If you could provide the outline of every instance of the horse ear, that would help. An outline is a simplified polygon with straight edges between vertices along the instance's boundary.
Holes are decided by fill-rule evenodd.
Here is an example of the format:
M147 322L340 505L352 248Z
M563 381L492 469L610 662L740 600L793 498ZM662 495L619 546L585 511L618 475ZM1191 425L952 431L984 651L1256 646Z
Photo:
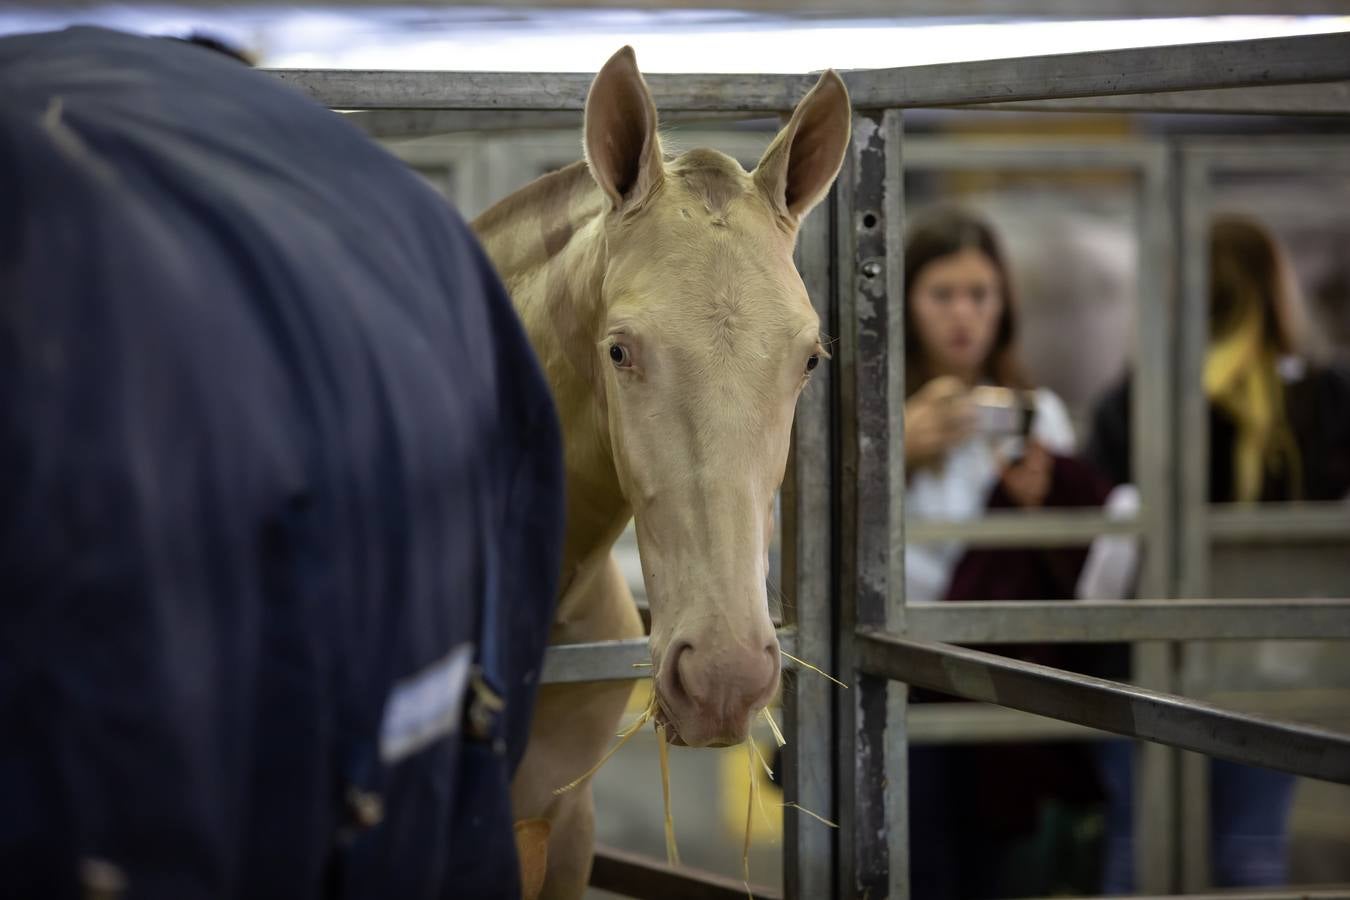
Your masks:
M842 80L833 70L827 70L797 106L790 120L769 146L753 173L756 184L782 214L797 223L825 196L839 171L851 136L852 114L847 89Z
M657 130L657 113L651 94L637 67L634 51L626 45L611 57L594 79L586 100L584 124L585 153L592 175L617 209L639 202L651 193L663 175L662 153Z

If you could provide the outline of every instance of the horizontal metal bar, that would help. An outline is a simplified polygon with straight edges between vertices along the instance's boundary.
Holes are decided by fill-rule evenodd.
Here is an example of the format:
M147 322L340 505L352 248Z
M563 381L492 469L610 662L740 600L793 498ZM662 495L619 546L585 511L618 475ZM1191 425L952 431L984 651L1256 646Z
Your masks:
M723 900L780 900L782 894L770 888L748 884L738 879L730 878L687 866L673 867L662 860L604 845L596 846L590 881L591 887L645 900Z
M1075 168L1139 170L1165 162L1167 150L1163 143L1139 141L1118 142L1054 141L980 137L967 139L919 136L912 136L906 139L904 164L907 171L918 169L933 169L949 171L972 169Z
M983 602L909 605L907 622L914 636L955 643L999 644L1045 642L1076 642L1091 643L1151 640L1320 639L1350 639L1350 601L1327 600L1193 601L1137 601L1105 603L1033 602ZM542 683L562 683L649 678L652 669L634 664L651 662L647 638L551 646L545 654ZM777 633L783 650L795 654L797 634L786 627ZM797 665L786 658L783 666L790 670Z
M1101 534L1140 534L1142 529L1140 519L1126 521L1107 519L1095 507L1080 510L1036 511L989 511L977 519L958 521L915 520L907 523L906 538L913 543L957 541L980 546L1037 546L1082 545ZM1350 542L1350 503L1326 503L1322 504L1270 504L1258 506L1212 506L1209 515L1209 528L1214 540L1226 542L1267 542L1276 543L1317 541Z
M582 110L414 109L366 109L345 112L344 118L373 137L385 139L410 138L475 131L533 131L579 129L582 124ZM705 111L697 112L674 111L661 116L661 125L709 123L745 120L746 113Z
M1014 709L979 703L916 703L909 706L907 733L911 742L917 744L977 744L1018 742L1103 740L1103 734L1099 730ZM1208 694L1204 700L1241 712L1319 725L1342 732L1350 726L1350 691L1326 689L1318 691L1239 692Z
M1272 85L1202 90L1022 101L972 106L959 103L958 108L1004 111L1033 112L1179 114L1248 115L1296 115L1333 116L1350 115L1350 82Z
M1350 639L1350 600L1297 600L1224 601L1220 600L1173 601L1169 600L1079 603L1057 602L981 602L942 604L913 604L908 607L909 627L918 637L955 643L1106 642L1152 640L1317 639ZM648 678L652 670L633 664L651 662L647 638L551 646L546 652L542 681L550 683ZM778 631L780 646L789 653L795 653L797 636L791 628ZM792 669L797 664L784 659L784 668Z
M581 111L594 73L562 73L265 69L329 108L349 110L380 109L503 110ZM709 74L651 74L645 76L659 110L769 112L791 110L815 82L816 75Z
M371 137L387 139L418 137L465 131L539 129L579 127L582 121L582 112L574 110L551 111L428 109L365 109L348 111L343 115L346 121L360 128Z
M1188 165L1193 167L1198 178L1216 172L1254 172L1297 173L1311 171L1322 173L1350 173L1350 140L1340 136L1307 135L1295 140L1270 136L1245 136L1241 142L1227 142L1210 138L1184 139L1179 142Z
M862 109L937 106L1249 86L1350 80L1350 33L1168 46L844 72L855 107ZM417 109L582 110L592 73L536 73L265 69L332 109L410 108ZM659 110L771 112L792 109L815 80L812 75L654 74L646 76Z
M1072 673L947 644L917 641L866 628L858 630L860 671L976 700L994 703L1127 736L1140 738L1221 758L1350 785L1350 734L1246 715L1174 695Z
M1041 643L1045 642L1092 643L1161 640L1350 639L1350 600L1295 599L1291 600L1149 600L1110 602L978 602L913 604L908 608L907 631L921 639L967 644Z
M918 745L941 745L1074 740L1102 740L1102 732L1092 728L1002 707L973 703L911 703L908 709L907 733L910 743Z
M845 77L855 107L861 108L921 107L1236 87L1350 80L1350 33L1333 34L1152 47L849 72Z
M1096 536L1102 534L1140 534L1141 528L1140 520L1124 521L1109 519L1095 508L1051 512L991 511L976 519L961 521L935 521L912 519L906 523L906 540L910 543L958 541L977 546L1045 546L1086 545Z
M640 666L651 662L648 638L549 646L545 653L541 682L546 684L649 678L653 670Z
M1350 504L1342 503L1322 504L1273 504L1257 506L1210 506L1208 518L1208 527L1213 541L1255 543L1253 542L1328 541L1350 543Z
M651 662L648 638L548 646L545 655L541 683L569 683L614 680L633 680L650 677L653 669L645 665ZM785 628L777 632L780 647L788 653L795 653L797 635L793 629ZM793 669L796 664L784 657L783 669Z

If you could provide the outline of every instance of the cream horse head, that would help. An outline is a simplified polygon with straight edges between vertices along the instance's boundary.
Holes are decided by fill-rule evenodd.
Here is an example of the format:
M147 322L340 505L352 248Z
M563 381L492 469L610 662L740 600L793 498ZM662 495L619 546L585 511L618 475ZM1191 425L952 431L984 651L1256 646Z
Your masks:
M766 583L774 501L784 476L796 401L824 354L818 317L792 260L799 224L833 184L851 136L851 109L845 85L828 70L804 98L751 173L723 153L701 148L667 160L662 151L654 102L628 47L607 62L590 89L585 114L585 152L590 171L607 199L603 228L604 256L596 392L619 485L633 513L652 621L651 646L659 713L675 740L693 746L732 744L744 740L753 717L777 692L781 654L769 613Z

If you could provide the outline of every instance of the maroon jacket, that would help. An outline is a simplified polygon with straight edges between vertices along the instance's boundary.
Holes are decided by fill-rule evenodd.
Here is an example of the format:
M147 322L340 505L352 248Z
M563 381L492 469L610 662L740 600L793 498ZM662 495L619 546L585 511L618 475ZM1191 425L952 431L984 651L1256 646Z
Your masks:
M977 548L967 551L954 571L944 601L987 600L1073 600L1078 578L1089 550L1086 543L1080 546L1045 548ZM1054 456L1051 485L1043 504L1047 508L1101 507L1111 490L1110 484L1092 467L1071 457ZM985 504L989 510L1018 508L999 480Z
M1041 801L1053 797L1073 804L1095 803L1103 797L1086 744L1080 742L984 744L960 749L962 777L976 782L970 794L980 809L974 811L989 831L1005 834L1025 834L1035 829ZM1077 582L1090 547L1085 545L1047 548L969 548L952 574L944 600L948 602L979 600L1074 600ZM1070 457L1054 456L1051 485L1043 504L1047 508L1101 507L1112 486L1089 465ZM1090 666L1101 645L1032 644L1028 645L1002 645L976 648L1040 664L1078 671ZM991 491L986 509L1017 508L999 481ZM927 692L914 699L950 701L957 698Z

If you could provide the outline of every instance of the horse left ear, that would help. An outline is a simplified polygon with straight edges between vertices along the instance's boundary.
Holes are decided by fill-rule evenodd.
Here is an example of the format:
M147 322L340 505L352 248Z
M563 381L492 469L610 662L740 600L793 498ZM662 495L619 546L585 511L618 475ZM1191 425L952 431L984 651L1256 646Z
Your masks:
M852 131L852 111L847 89L842 80L833 70L827 70L797 106L790 120L768 147L753 174L756 184L785 217L797 224L826 195L842 164Z

